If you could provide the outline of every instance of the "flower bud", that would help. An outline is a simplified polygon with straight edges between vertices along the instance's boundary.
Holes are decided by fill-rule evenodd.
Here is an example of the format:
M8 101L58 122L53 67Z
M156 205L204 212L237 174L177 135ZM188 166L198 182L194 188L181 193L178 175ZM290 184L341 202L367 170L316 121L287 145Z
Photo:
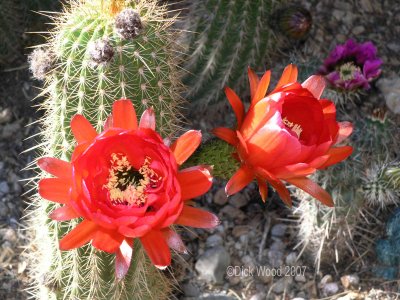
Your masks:
M139 13L133 9L129 8L125 9L118 14L115 19L115 26L116 32L120 35L122 39L132 39L139 35L143 27L141 19Z

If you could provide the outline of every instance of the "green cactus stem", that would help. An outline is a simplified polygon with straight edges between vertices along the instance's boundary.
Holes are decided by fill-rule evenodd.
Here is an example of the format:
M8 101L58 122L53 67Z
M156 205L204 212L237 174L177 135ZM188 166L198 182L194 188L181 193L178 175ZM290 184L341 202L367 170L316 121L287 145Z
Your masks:
M102 131L106 118L110 114L113 101L122 98L131 99L139 116L146 108L153 107L157 115L158 130L165 137L172 137L179 128L180 82L176 66L179 62L176 49L174 33L170 27L175 19L166 17L166 9L155 1L141 0L134 1L108 0L79 1L74 0L60 15L52 16L55 26L48 40L48 44L42 47L49 55L51 61L43 60L49 68L42 68L47 71L41 73L45 79L43 94L46 98L43 104L45 116L42 122L44 128L43 141L39 148L42 155L69 160L75 142L70 129L71 118L76 114L82 114L88 119L98 132ZM35 238L31 250L32 270L35 282L31 292L36 299L167 299L171 289L171 282L151 264L139 244L135 245L134 254L128 275L121 281L115 281L113 262L115 256L100 252L89 245L76 250L60 252L58 245L59 239L80 221L56 222L49 219L48 214L58 206L51 204L37 196L32 202L31 222L33 234ZM45 174L38 174L39 179Z

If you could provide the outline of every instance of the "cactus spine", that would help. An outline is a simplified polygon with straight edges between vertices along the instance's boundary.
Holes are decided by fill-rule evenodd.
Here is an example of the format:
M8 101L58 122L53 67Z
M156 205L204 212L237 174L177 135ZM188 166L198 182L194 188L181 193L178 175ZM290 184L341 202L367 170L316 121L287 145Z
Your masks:
M166 17L165 7L159 7L155 1L129 1L103 0L85 1L75 0L59 15L54 17L55 27L44 50L54 53L48 58L53 58L53 68L45 74L45 88L42 94L47 97L43 105L45 109L43 143L40 147L43 155L69 160L74 143L69 124L72 116L76 114L83 114L98 131L102 131L105 120L110 113L113 101L120 98L131 98L139 115L145 109L152 106L157 114L158 128L162 135L170 137L179 127L177 109L180 103L179 91L181 86L176 67L178 60L175 49L174 34L169 27L175 19ZM76 225L79 221L57 222L48 219L48 215L56 206L38 198L33 200L32 224L36 251L32 251L33 268L36 284L32 289L32 294L39 299L165 299L171 290L171 285L161 273L151 264L139 244L135 244L131 267L124 280L117 282L114 275L113 255L99 252L90 245L71 251L61 252L58 247L59 238Z
M189 56L188 61L184 68L188 70L188 74L184 79L184 83L189 86L187 98L203 107L210 103L224 99L222 91L226 85L238 88L244 81L246 68L263 62L272 46L272 36L268 21L274 1L266 0L245 1L235 0L205 0L203 1L194 1L190 10L192 14L188 16L186 27L189 33L186 40Z

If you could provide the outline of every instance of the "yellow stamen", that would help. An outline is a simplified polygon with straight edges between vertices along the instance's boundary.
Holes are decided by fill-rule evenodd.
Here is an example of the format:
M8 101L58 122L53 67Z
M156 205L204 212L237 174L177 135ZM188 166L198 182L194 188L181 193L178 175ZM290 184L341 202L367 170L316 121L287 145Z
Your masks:
M144 205L146 202L146 190L149 184L153 184L156 183L162 179L154 170L150 168L151 161L150 157L146 157L143 164L139 170L133 170L126 156L120 153L113 153L111 156L111 165L107 182L103 187L108 190L111 203L115 205L120 204L140 206ZM140 179L135 178L134 173L135 172L143 178Z
M290 122L286 117L282 120L284 124L294 132L297 134L298 138L300 138L301 133L303 130L301 126L301 125Z

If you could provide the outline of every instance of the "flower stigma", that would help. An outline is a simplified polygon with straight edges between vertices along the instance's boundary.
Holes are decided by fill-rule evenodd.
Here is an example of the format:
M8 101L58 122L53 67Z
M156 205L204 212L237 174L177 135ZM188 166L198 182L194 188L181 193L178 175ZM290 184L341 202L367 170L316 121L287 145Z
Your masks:
M137 170L129 163L127 156L120 153L113 153L111 156L111 165L107 182L103 187L108 191L108 196L111 204L116 205L138 206L139 207L143 206L146 202L147 198L146 193L147 188L156 188L159 182L162 178L152 169L150 168L151 158L146 157L142 166Z

